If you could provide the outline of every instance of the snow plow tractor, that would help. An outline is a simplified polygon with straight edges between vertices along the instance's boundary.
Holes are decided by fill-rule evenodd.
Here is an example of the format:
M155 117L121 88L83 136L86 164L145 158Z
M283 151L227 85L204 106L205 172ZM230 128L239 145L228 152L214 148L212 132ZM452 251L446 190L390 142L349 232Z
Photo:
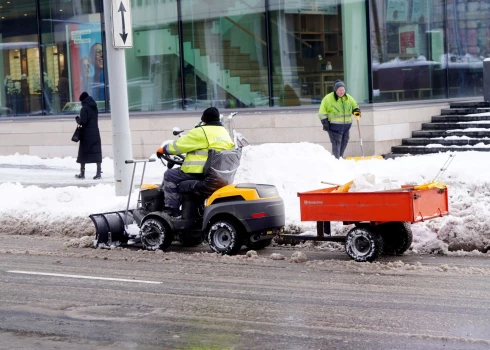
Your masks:
M131 182L131 189L137 163L144 163L143 172L136 209L129 209L129 197L127 210L89 215L96 228L94 247L109 248L121 245L141 245L148 250L165 250L176 240L186 247L197 246L205 240L213 251L222 254L232 255L238 252L244 244L250 249L261 249L270 245L274 236L283 230L285 222L284 203L274 185L244 183L227 185L217 190L207 198L191 193L181 193L182 210L179 217L170 216L164 210L164 193L160 185L143 184L143 180L146 164L156 160L128 160L126 164L133 164L133 176ZM171 160L178 164L178 160Z

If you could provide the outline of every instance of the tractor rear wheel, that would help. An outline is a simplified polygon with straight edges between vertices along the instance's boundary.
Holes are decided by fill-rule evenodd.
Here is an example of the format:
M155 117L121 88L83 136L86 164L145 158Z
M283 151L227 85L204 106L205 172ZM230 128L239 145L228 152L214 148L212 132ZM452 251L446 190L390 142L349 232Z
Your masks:
M237 253L241 248L243 244L243 236L239 226L228 220L219 220L210 225L208 233L208 242L211 249L216 252L221 254L232 255Z

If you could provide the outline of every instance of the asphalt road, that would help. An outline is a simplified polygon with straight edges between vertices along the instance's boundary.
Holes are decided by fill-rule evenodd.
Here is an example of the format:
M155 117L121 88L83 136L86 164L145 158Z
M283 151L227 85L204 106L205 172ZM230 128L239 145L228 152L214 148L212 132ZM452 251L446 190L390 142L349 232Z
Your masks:
M490 257L407 256L386 257L375 263L354 263L343 252L321 251L306 247L267 247L256 256L223 257L210 253L206 246L184 249L174 245L167 254L124 249L106 250L66 247L61 239L37 237L0 237L0 349L317 349L490 349ZM294 263L290 261L291 253L302 250L308 257L308 263ZM286 260L271 260L271 253L283 254Z

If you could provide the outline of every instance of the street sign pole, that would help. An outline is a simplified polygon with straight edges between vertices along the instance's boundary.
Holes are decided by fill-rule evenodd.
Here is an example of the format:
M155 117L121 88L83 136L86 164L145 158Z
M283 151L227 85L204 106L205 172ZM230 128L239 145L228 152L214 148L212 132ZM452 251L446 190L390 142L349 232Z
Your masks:
M125 53L123 47L132 47L132 32L131 28L129 0L124 1L104 0L105 44L108 65L107 65L109 92L110 97L112 129L112 136L114 167L114 175L116 196L125 196L130 193L131 173L131 166L124 162L128 159L133 159L131 134L129 123L129 117L126 70ZM119 13L119 18L114 20L114 7L122 3L127 4L126 10L123 14L123 18ZM123 41L122 47L117 45ZM122 26L124 18L124 28ZM129 18L129 22L125 19ZM125 36L125 40L121 39Z

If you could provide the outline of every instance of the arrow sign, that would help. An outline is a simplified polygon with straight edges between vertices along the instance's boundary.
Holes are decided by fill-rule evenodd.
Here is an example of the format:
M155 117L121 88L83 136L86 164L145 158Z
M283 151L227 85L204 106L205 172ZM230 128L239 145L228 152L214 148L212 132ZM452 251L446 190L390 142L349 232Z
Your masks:
M112 22L113 44L114 48L129 48L133 46L133 40L131 19L130 6L129 0L112 0L112 17L111 15Z
M120 3L119 12L121 12L122 28L122 33L120 33L120 35L124 43L126 43L127 35L128 35L126 32L125 25L124 12L126 12L126 10L122 1Z

